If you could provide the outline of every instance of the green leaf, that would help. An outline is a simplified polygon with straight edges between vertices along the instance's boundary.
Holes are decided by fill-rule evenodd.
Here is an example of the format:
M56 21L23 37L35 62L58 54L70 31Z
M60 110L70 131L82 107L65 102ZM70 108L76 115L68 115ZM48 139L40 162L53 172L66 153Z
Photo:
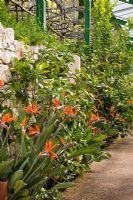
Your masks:
M22 197L21 199L21 197L17 200L32 200L34 199L30 196L26 197Z
M13 188L16 182L16 181L20 180L23 176L23 170L19 170L15 172L11 178L9 182L11 188Z
M100 135L96 135L93 139L93 141L97 142L101 142L107 138L107 136L106 135L98 134Z
M97 148L93 147L95 146L90 146L89 148L76 151L68 156L68 158L75 158L77 156L87 154L92 154L96 155L100 154L100 153Z
M0 179L4 179L8 177L9 173L13 170L12 169L13 160L8 160L10 161L2 161L0 164Z
M41 134L38 138L36 144L36 148L37 146L38 150L42 147L43 147L49 135L53 133L55 124L54 123L52 124L45 129L44 130L42 134L41 132Z
M0 162L5 161L8 159L8 151L7 147L4 147L0 149Z
M27 152L26 145L25 138L23 134L21 134L21 152L24 156Z
M46 181L45 178L44 178L36 177L38 178L34 178L32 182L30 182L27 186L30 190L35 188L37 186L41 186L39 185L43 186Z
M16 182L14 186L14 194L18 193L20 191L27 185L24 181L20 180L16 181Z
M51 114L47 123L47 127L52 124L58 119L60 112L56 113L53 113Z
M30 158L28 157L22 164L19 169L22 170L27 164L28 163Z
M102 154L94 158L94 161L100 162L102 160L108 159L112 156L111 155L104 152L102 152Z
M56 113L52 113L49 118L49 122L48 120L46 127L45 126L42 133L38 138L36 143L36 147L39 149L44 145L46 141L50 134L52 134L54 130L54 128L58 120L57 119L59 118L60 112Z
M24 189L21 193L21 197L25 197L29 196L29 190L28 189Z
M26 200L30 200L33 199L30 195L29 197L29 193L30 193L28 189L23 189L22 191L17 193L18 194L14 194L11 198L13 199L11 200L21 200L19 199L24 200L22 199Z
M48 179L49 179L57 175L57 174L61 174L65 172L64 171L68 168L65 166L60 165L55 168L50 171L52 172L49 172Z

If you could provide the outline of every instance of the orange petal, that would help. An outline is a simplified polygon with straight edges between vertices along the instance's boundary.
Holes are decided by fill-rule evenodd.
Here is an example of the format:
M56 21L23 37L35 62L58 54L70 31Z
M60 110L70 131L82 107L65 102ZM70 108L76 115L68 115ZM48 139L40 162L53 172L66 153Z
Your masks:
M23 127L26 125L27 121L26 116L25 116L21 124L22 128Z
M52 151L50 151L51 157L53 161L55 158L58 158L58 155Z
M2 80L0 80L0 90L4 85L4 81Z
M64 146L65 142L63 137L60 137L60 141L62 145L63 144Z

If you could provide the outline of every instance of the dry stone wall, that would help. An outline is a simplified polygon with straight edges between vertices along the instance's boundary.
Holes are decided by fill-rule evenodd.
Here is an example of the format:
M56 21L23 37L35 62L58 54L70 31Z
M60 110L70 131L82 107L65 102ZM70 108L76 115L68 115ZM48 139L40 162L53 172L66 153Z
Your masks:
M14 30L11 28L4 28L0 23L0 80L3 80L5 84L6 83L10 82L11 78L11 74L10 69L13 59L16 58L20 59L24 57L29 56L35 60L38 58L38 54L40 49L43 49L43 45L33 46L29 46L24 44L24 42L15 40L14 37ZM75 83L76 71L80 71L80 65L81 65L80 61L80 57L76 55L74 55L74 63L71 65L69 65L69 69L70 69L68 76L69 77L68 79L71 83Z
M18 41L14 39L14 30L11 28L4 28L0 23L0 79L1 79L6 83L7 83L11 80L11 76L10 67L12 62L14 58L16 58L20 59L28 55L29 57L29 54L31 58L31 55L33 59L37 59L37 56L40 49L43 49L43 47L42 45L34 46L28 46L23 43L25 42Z

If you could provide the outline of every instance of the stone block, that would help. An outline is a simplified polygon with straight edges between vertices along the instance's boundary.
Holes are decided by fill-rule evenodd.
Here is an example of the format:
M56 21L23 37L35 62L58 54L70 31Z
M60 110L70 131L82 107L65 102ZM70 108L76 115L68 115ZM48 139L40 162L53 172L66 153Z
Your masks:
M33 54L32 56L34 60L37 60L38 58L38 54Z
M15 48L14 44L13 44L9 46L8 49L9 50L13 52L15 52L16 48Z
M2 36L4 32L4 28L1 24L0 22L0 38Z
M45 47L42 45L39 45L35 46L29 47L32 48L33 54L38 54L40 49L41 50Z
M33 60L37 60L38 58L39 50L40 50L44 48L43 45L29 46L27 44L27 46L22 42L14 40L14 30L11 28L5 28L0 24L0 64L10 64L13 58L16 57L19 59L23 58L24 57L29 57L33 59Z
M20 59L24 57L26 53L27 52L25 47L24 42L15 42L15 46L16 56L19 60Z
M4 33L2 34L1 32L0 41L0 48L2 49L10 47L9 46L8 42L7 41Z
M3 49L3 44L0 36L0 49Z
M6 54L4 50L0 49L0 60L3 62L1 63L8 64L10 63L10 60Z
M8 28L6 29L0 28L0 48L2 49L7 48L5 49L10 48L8 47L14 43L14 32L12 28Z
M14 30L11 28L6 28L5 31L5 38L8 44L8 45L12 45L14 42Z
M33 53L36 54L37 54L39 50L39 46L33 46Z
M15 56L16 58L16 56L15 52L14 52L7 50L1 50L0 48L0 60L1 60L3 64L8 64L12 62L10 61L12 61Z
M79 56L77 55L73 55L74 62L72 63L74 64L68 65L69 68L68 79L70 83L74 83L76 78L76 73L80 71L81 64L81 60Z
M3 83L8 83L11 79L11 74L9 66L7 65L0 64L0 80L3 80L5 82Z

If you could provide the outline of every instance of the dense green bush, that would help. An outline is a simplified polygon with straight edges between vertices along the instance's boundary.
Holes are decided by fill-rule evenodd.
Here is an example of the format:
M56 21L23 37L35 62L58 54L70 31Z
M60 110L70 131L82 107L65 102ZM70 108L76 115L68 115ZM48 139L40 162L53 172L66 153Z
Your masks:
M82 59L82 65L84 66L85 74L84 73L85 77L81 74L86 81L90 91L90 87L92 92L95 97L95 104L97 111L101 117L105 117L109 120L113 127L116 127L121 132L125 133L128 126L132 124L132 112L131 105L129 105L128 100L132 99L133 93L133 88L132 84L133 80L132 70L133 60L133 50L130 48L131 44L129 40L128 31L121 28L117 29L111 24L112 10L113 6L111 5L109 0L103 0L101 1L96 1L93 8L92 13L93 20L92 35L92 41L89 49L87 52L86 46L83 51L79 51ZM110 108L113 108L112 112L114 112L113 117L110 113ZM92 82L90 80L95 80L96 84L92 86ZM86 75L86 73L89 74L89 80Z

